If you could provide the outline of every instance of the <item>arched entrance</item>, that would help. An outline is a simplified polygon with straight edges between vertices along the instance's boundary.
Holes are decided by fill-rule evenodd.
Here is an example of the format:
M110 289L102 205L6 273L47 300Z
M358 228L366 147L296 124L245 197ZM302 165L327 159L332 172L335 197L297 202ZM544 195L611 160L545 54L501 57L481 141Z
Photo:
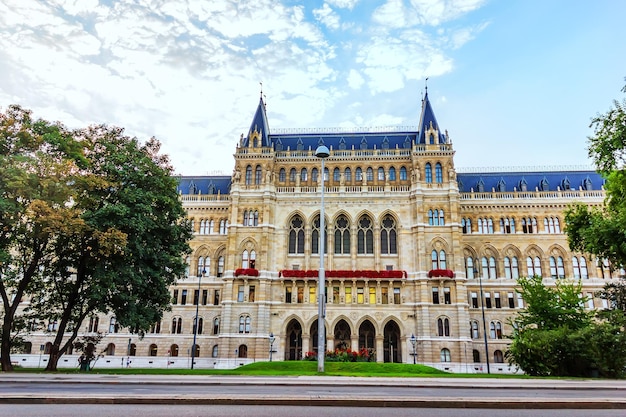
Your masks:
M402 362L400 346L399 347L400 337L400 331L399 327L396 322L390 321L385 325L384 330L384 362Z
M365 320L359 327L359 350L366 349L370 355L375 351L375 338L376 334L375 329L373 325L369 320Z
M318 322L316 319L311 326L310 329L310 338L312 350L314 352L317 358L318 350Z
M286 330L287 341L285 348L286 348L285 355L285 360L300 360L302 357L302 328L300 324L297 320L293 319L289 323Z
M334 339L335 349L345 350L351 348L351 331L350 327L346 321L342 319L335 325L334 334Z

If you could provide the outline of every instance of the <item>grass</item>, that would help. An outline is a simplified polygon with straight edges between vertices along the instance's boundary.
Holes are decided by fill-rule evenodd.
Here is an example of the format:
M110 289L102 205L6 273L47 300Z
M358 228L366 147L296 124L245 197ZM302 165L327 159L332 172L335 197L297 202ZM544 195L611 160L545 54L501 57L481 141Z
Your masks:
M418 364L351 362L326 362L324 374L317 373L317 361L275 361L271 362L257 362L234 369L198 369L192 370L188 369L134 368L96 368L90 371L97 374L157 375L234 375L267 376L313 376L318 375L364 377L498 377L524 377L519 375L454 374L445 372L434 368ZM17 368L16 372L41 372L41 369L25 368ZM77 369L60 368L58 373L79 373Z

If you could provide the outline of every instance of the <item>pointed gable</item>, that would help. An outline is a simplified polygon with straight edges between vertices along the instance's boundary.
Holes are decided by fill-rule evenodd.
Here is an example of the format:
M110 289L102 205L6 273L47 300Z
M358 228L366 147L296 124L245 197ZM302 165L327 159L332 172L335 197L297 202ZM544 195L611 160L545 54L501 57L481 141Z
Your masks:
M256 142L256 146L261 147L271 147L269 139L269 127L265 108L265 104L262 97L261 97L247 136L244 140L242 144L243 147L254 147Z
M422 102L422 110L420 118L418 143L423 144L429 144L446 143L446 136L441 131L438 124L433 110L428 97L427 91Z

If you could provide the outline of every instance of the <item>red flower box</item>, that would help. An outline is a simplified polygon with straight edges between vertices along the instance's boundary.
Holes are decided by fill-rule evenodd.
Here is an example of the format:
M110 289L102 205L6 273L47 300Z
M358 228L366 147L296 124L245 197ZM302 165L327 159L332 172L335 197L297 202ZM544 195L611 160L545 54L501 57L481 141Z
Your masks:
M258 277L259 275L259 271L253 268L239 268L235 270L235 276L237 277L241 275L251 276Z
M371 270L357 270L353 271L349 270L325 270L325 276L329 278L357 278L380 279L389 279L406 278L406 271L396 270L385 270L381 271ZM283 270L279 272L279 276L286 278L316 278L320 275L318 270Z
M447 269L433 269L428 272L428 276L429 278L434 277L443 277L454 278L454 271Z

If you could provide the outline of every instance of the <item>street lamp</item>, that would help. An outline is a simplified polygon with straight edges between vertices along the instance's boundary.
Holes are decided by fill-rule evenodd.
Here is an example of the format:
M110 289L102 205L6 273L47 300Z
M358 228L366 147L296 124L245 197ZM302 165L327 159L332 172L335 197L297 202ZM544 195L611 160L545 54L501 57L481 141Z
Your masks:
M410 340L413 350L413 363L416 364L416 344L417 340L414 334L412 334Z
M488 348L487 329L485 315L484 301L484 297L482 283L482 273L478 274L478 270L474 268L474 275L478 275L479 281L480 294L482 319L485 350L487 373L490 374L489 352Z
M318 372L323 373L324 371L325 343L325 313L324 309L325 305L325 279L324 262L325 240L324 185L325 169L324 164L325 158L329 157L330 153L328 148L324 145L319 145L315 152L315 156L321 159L321 197L320 220L320 265L319 269L318 298Z
M198 317L199 315L199 307L201 295L200 291L201 285L201 279L207 271L203 269L201 274L198 278L198 288L197 293L198 297L197 297L195 317L194 336L193 340L191 358L191 369L194 369L195 356L196 350L196 345L199 323Z
M269 361L272 362L273 347L274 341L275 343L275 338L272 332L269 335L269 342L270 346L269 355Z

